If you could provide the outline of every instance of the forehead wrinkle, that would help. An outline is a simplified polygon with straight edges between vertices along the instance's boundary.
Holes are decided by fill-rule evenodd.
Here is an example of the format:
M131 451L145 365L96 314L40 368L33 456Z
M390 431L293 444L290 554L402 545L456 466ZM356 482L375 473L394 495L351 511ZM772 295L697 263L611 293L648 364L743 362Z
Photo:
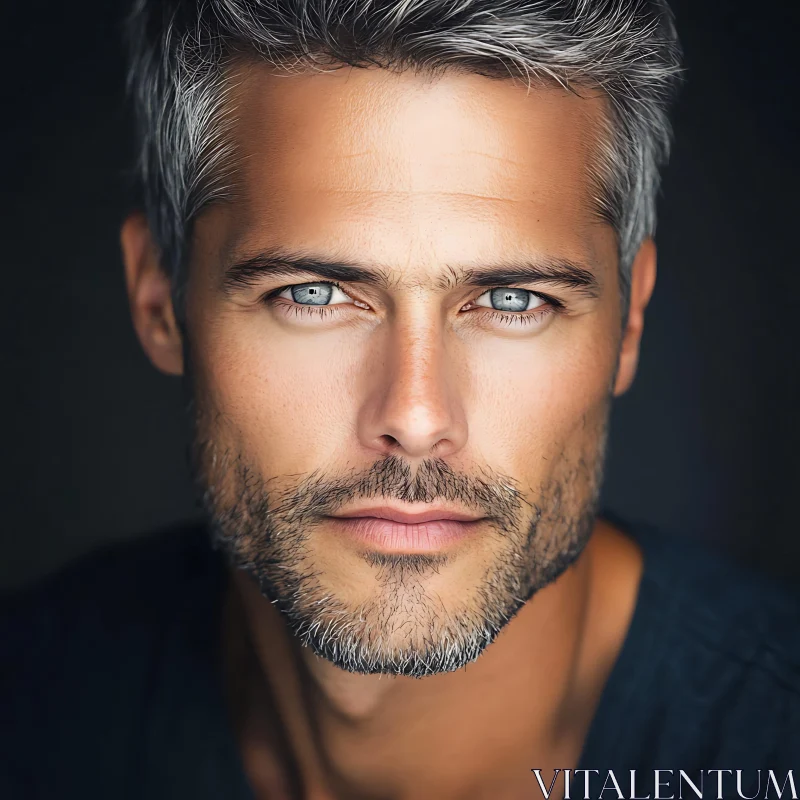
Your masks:
M520 166L520 161L506 156L496 155L473 149L463 149L458 151L459 155L465 154L487 159L514 166ZM374 158L380 158L380 154L374 150L368 150L352 153L332 154L327 157L332 161L348 160L371 157Z
M545 198L537 197L537 192L525 197L503 197L458 191L430 190L407 190L395 188L390 189L342 188L327 187L313 191L315 195L334 195L389 198L393 196L404 197L434 197L449 198L479 202L490 202L508 207L546 202ZM603 176L593 163L587 169L590 191L584 191L578 205L586 215L585 222L592 225L608 226L614 229L614 221L608 213L608 206L605 200L607 193L607 187ZM538 194L547 194L541 190Z
M522 199L501 197L456 191L449 191L389 189L385 190L377 189L351 189L328 188L314 192L318 194L340 194L372 196L391 196L395 195L406 196L429 196L454 197L506 203L520 203L526 201Z

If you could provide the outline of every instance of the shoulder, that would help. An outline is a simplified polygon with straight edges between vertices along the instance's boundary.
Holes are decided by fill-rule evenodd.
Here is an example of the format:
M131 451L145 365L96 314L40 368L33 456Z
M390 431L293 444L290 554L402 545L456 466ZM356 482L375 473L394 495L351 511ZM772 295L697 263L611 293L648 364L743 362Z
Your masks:
M204 545L202 529L196 525L187 525L132 540L104 546L67 565L54 574L23 588L0 595L0 623L4 637L28 646L15 651L17 657L34 655L29 648L38 640L42 643L62 640L66 646L84 629L109 635L164 612L164 604L172 596L179 596L188 581L197 580L209 567L209 550Z
M214 574L213 554L200 528L192 525L105 547L74 562L52 576L0 598L0 638L4 643L0 668L0 746L0 789L11 768L30 780L43 781L43 760L66 772L83 760L83 752L93 752L98 774L126 753L133 754L138 743L130 739L135 729L134 720L144 713L173 632L192 629L194 617L203 613L202 596Z
M650 596L658 600L658 612L666 624L664 634L695 648L703 648L719 656L773 676L784 684L787 691L800 694L800 590L789 582L757 572L704 544L640 525L630 533L642 546L645 562L643 581Z
M800 750L800 595L792 585L757 573L705 545L645 526L625 526L626 533L641 546L644 565L634 617L620 658L612 693L631 723L627 745L631 752L647 747L650 753L676 762L676 768L697 761L760 767L778 766Z

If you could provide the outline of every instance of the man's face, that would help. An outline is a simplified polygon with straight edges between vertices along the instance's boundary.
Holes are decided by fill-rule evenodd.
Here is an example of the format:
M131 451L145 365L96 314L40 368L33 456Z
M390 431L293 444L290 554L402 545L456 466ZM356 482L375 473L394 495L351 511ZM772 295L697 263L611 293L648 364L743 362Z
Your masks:
M233 200L210 209L196 223L187 297L188 366L196 412L195 466L218 542L282 610L294 632L319 654L348 670L420 675L457 668L476 657L535 591L554 580L578 557L590 533L600 479L621 328L616 239L596 213L595 158L602 114L602 101L473 75L449 75L434 81L419 76L358 69L279 77L252 67L237 90L237 194ZM334 518L379 506L412 513L434 509L463 512L477 521L409 526L366 520L356 523ZM313 271L311 262L345 265L337 284ZM290 264L299 256L309 259L309 271L277 273L276 263ZM508 276L480 277L501 267Z

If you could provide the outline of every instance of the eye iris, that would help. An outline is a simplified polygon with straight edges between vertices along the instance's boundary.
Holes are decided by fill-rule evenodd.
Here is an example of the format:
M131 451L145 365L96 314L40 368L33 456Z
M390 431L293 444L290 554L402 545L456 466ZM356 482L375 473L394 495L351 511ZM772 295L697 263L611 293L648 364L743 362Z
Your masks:
M294 286L291 290L292 297L294 301L300 304L315 305L324 305L328 303L332 295L332 286L327 284L319 283Z
M491 302L495 310L508 311L523 311L527 308L530 294L527 290L507 288L492 289L491 296Z

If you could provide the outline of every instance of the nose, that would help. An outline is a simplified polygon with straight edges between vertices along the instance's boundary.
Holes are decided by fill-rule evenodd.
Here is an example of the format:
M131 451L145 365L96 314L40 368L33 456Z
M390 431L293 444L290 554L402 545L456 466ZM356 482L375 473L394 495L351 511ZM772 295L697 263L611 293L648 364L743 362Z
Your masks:
M457 360L446 349L443 325L435 321L420 322L418 316L416 320L394 325L381 343L376 367L368 379L369 391L359 415L359 435L364 446L385 454L401 455L413 460L435 457L444 458L463 449L467 439L467 427L462 398L456 386Z

